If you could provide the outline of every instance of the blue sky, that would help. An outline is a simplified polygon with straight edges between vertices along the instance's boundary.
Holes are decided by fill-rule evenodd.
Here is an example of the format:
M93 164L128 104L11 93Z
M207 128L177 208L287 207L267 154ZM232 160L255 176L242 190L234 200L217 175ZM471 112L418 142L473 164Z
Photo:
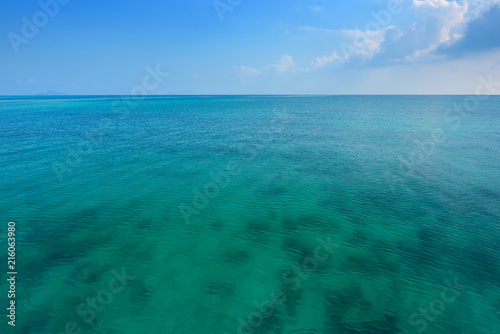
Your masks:
M74 94L128 94L148 76L147 66L169 74L147 94L473 94L480 76L500 79L500 0L408 0L398 1L358 0L354 1L294 0L281 1L265 0L123 0L119 1L77 0L3 0L0 9L0 95L35 94L52 91Z

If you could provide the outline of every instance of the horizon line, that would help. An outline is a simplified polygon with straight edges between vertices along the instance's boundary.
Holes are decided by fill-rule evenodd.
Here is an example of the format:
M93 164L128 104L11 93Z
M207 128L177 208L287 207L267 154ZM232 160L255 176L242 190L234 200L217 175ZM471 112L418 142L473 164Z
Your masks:
M204 96L208 97L229 96L306 96L377 96L465 96L478 95L476 94L422 94L418 93L412 94L413 93L401 94L373 94L366 93L362 94L165 94L143 95L134 95L112 94L51 94L47 95L43 94L26 94L4 95L0 95L0 98L13 97L37 97L41 98L48 97L60 97L64 98L75 97L124 97L138 99L152 97L168 97L191 96L195 96L199 97ZM479 96L500 96L500 94L483 94Z

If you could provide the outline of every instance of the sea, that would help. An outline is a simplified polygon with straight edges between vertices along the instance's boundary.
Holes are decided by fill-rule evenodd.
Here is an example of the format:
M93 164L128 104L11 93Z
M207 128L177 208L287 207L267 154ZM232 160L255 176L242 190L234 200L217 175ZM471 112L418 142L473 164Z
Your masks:
M106 333L331 334L499 334L500 326L500 96L146 96L4 96L0 98L0 246L2 257L0 291L1 326L9 333ZM8 325L9 289L7 258L9 221L15 224L16 283L15 288L15 327Z

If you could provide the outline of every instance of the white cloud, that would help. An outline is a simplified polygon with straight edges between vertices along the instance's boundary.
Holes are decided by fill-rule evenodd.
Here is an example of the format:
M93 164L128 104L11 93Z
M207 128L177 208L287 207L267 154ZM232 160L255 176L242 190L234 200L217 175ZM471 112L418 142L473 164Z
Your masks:
M283 73L291 70L294 68L295 64L292 57L289 55L283 55L280 60L274 67L277 71Z
M477 17L481 15L481 14L495 5L500 4L500 0L468 0L469 6L470 7L469 14L472 19Z
M345 30L339 30L335 31L326 29L322 29L311 27L302 27L302 29L321 31L330 33L335 32L339 33L343 37L344 41L339 44L339 51L335 50L330 54L315 58L311 63L315 68L323 67L336 61L344 61L354 56L359 56L369 59L381 51L381 46L386 39L386 34L390 31L397 31L398 35L397 38L401 37L401 32L394 26L389 26L385 28L377 31Z
M311 10L315 12L322 12L324 9L324 7L316 5L315 5L311 7Z
M396 26L389 26L385 28L377 31L348 30L341 30L344 36L348 37L351 42L348 44L352 47L348 49L348 54L343 49L344 57L349 58L356 55L360 55L368 58L372 58L376 54L380 52L382 43L386 40L386 33L391 30L397 30Z
M241 66L237 66L233 67L235 71L237 73L249 76L253 76L261 74L262 72L249 66L239 65Z
M410 55L406 57L406 60L414 60L430 54L444 44L453 44L462 38L470 21L478 17L487 10L496 4L500 4L500 0L463 0L460 5L457 1L435 0L413 0L412 7L415 14L424 24L420 30L414 28L415 34L413 37L417 40L424 40L426 44L422 45Z
M409 0L410 6L406 13L417 20L406 21L406 24L397 27L393 25L378 30L338 29L328 29L309 26L299 26L299 30L307 32L324 34L323 38L332 39L334 44L333 52L314 58L311 62L311 67L301 71L309 71L318 69L334 63L342 64L347 62L353 57L364 59L371 59L382 52L386 55L385 60L393 63L410 62L422 58L438 60L443 60L447 56L434 52L440 48L456 43L465 35L469 23L482 15L493 6L500 4L500 0ZM402 20L393 22L396 24Z
M440 47L453 44L460 40L466 32L468 24L473 20L479 17L493 6L500 4L500 0L410 0L410 9L417 18L416 22L409 22L406 26L397 27L393 25L379 30L368 30L346 29L342 30L318 28L310 26L300 26L299 29L303 31L322 33L342 40L332 53L315 58L311 63L316 68L322 67L335 62L344 62L353 57L358 57L369 59L382 52L387 52L387 60L396 59L408 61L414 61L421 58L443 58L435 53Z
M338 33L341 31L339 30L330 29L324 28L320 28L309 26L299 26L299 28L300 30L311 31L327 33Z
M240 65L238 66L233 66L233 70L237 73L241 75L248 76L257 76L263 73L268 73L273 70L280 73L283 73L295 70L296 65L293 59L290 55L283 55L280 59L276 64L270 66L266 66L262 67L262 71L249 66Z
M341 60L346 58L345 57L339 56L337 52L338 51L334 51L329 55L323 55L325 56L315 58L310 64L316 67L322 67L334 62L337 60Z
M437 0L413 0L413 8L416 15L419 19L430 24L435 29L432 32L428 31L428 33L433 33L437 45L448 42L453 42L460 38L466 26L467 20L466 15L469 9L469 5L466 1L462 6L455 1Z

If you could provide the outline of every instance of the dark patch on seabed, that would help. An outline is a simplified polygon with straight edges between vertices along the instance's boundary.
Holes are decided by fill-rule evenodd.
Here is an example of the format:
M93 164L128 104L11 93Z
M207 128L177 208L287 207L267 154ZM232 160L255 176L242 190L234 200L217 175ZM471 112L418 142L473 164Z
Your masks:
M235 264L244 263L249 262L252 257L252 252L241 249L236 248L234 249L226 249L222 255L222 260L225 262Z
M293 257L298 257L299 259L303 259L307 257L311 257L314 256L314 250L299 234L295 234L292 236L284 236L282 240L282 249L288 254Z
M137 222L137 226L140 232L141 231L151 229L151 228L153 225L153 220L151 219L145 219L143 220L138 220Z
M205 288L205 292L212 295L220 295L225 297L229 297L233 295L235 291L236 287L234 284L221 282L219 281L212 281L207 284Z
M446 241L447 235L445 232L444 228L435 224L422 224L417 233L417 237L421 248L427 250L427 251L432 250L438 251L441 248L446 246Z
M283 330L286 323L286 317L284 313L277 308L269 317L265 318L260 326L253 328L254 332L253 333L263 334L267 334L272 333L279 334L283 333Z
M215 220L213 220L209 225L210 228L216 231L220 231L226 228L226 224L223 220L219 219Z
M489 282L493 284L498 284L498 280L500 277L500 246L499 239L494 237L490 237L487 235L479 234L473 242L467 245L461 250L465 256L465 261L463 271L470 276L474 280L478 282Z
M283 294L283 300L285 300L283 313L284 312L288 318L292 319L296 318L297 314L297 309L301 302L303 297L303 290L300 286L300 279L297 275L293 275L288 271L283 271L280 278L281 280L281 290L280 290Z
M365 300L362 289L356 283L351 285L338 291L333 291L327 292L325 299L325 316L326 322L324 326L325 333L337 333L354 334L359 333L382 334L399 334L398 323L398 317L392 314L381 314L378 319L373 319L372 312L372 305L369 301ZM352 320L348 318L351 311L355 313L363 315L361 320Z
M498 202L500 202L500 190L496 190L489 188L481 188L478 190L478 194L485 198L494 200Z
M150 300L153 296L157 290L156 288L150 286L143 280L137 279L139 278L134 278L127 286L130 290L129 299L134 302L144 302Z
M254 219L246 219L246 223L244 227L245 228L245 232L248 238L253 242L259 244L265 244L269 241L269 237L271 232L271 222L262 220Z
M296 231L299 225L297 221L293 219L286 217L280 221L280 225L284 233L285 232L291 233Z
M84 261L86 262L81 262L75 265L68 278L73 281L79 281L83 282L87 284L94 284L100 282L105 273L105 269L103 265L94 262Z

